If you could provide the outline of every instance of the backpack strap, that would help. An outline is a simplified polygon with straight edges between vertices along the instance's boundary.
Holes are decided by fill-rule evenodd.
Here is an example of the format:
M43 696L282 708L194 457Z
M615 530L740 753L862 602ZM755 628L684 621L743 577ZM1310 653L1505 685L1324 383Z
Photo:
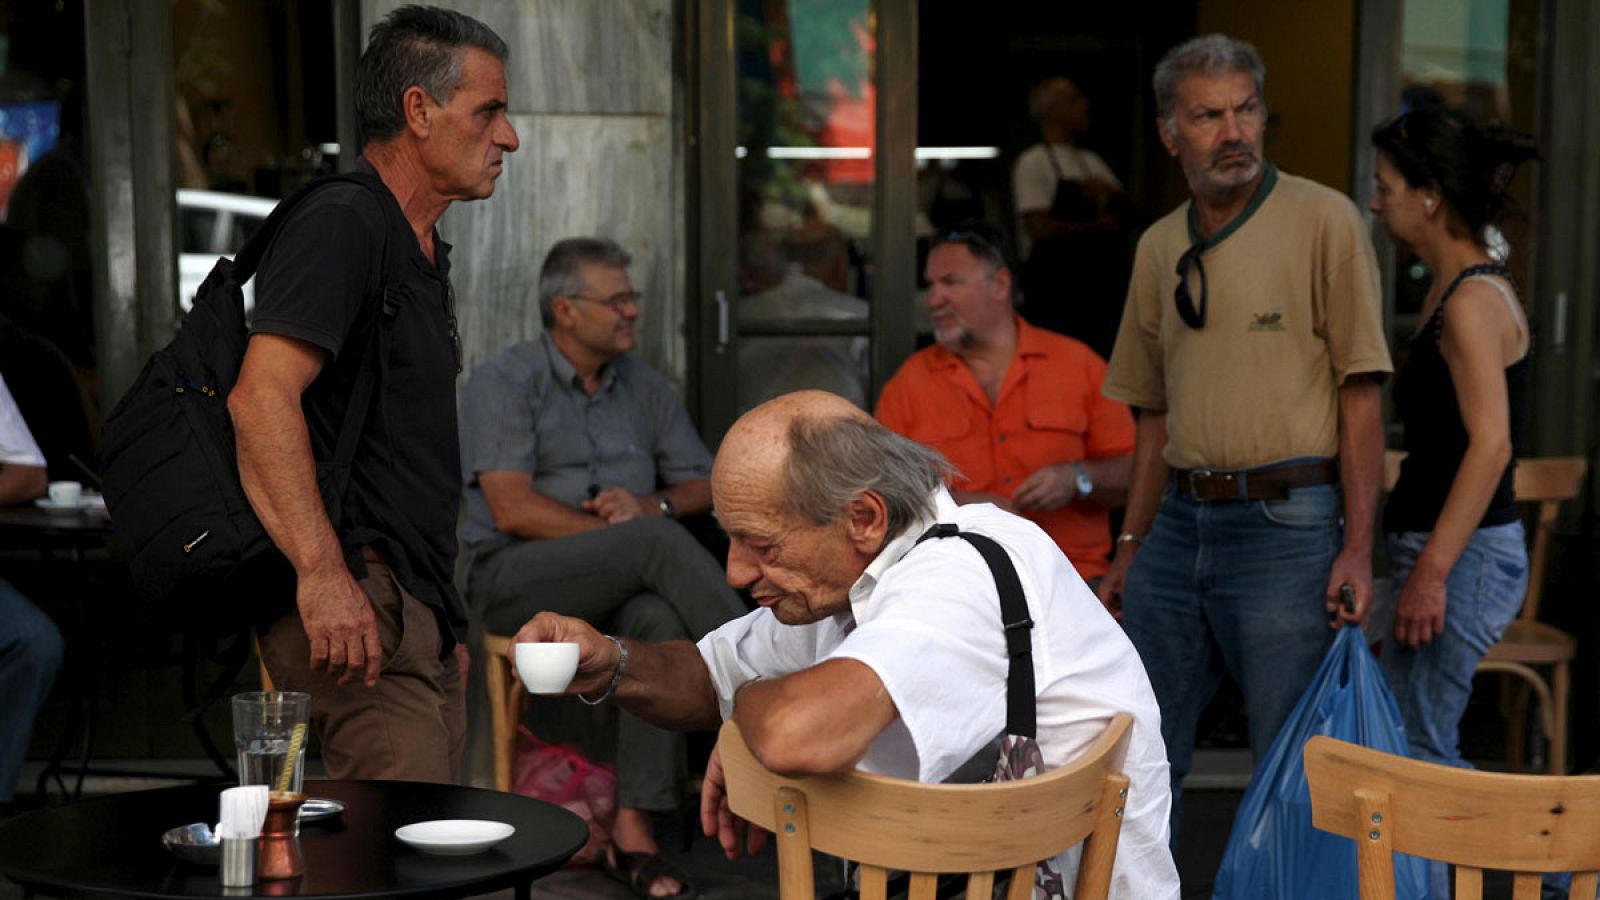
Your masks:
M955 524L936 524L917 539L917 545L929 539L956 537L964 539L978 551L989 568L998 591L1008 657L1006 734L1033 738L1037 735L1034 675L1031 654L1031 630L1034 624L1029 616L1019 577L1009 557L1001 545L989 537L971 532L962 532Z
M378 195L388 190L376 175L361 171L353 171L320 177L303 186L279 202L261 225L234 257L234 267L237 283L242 284L254 275L261 259L294 208L310 195L331 184L344 183L358 185Z

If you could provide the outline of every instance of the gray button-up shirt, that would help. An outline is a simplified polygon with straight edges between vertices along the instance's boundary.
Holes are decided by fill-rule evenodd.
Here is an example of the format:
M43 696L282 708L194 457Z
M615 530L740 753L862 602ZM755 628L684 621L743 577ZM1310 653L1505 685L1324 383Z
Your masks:
M637 495L649 494L661 486L709 478L712 460L667 379L630 355L620 356L602 368L600 389L591 397L584 391L580 375L545 333L500 353L477 368L465 387L460 414L460 432L467 513L462 535L467 548L475 552L516 539L497 530L476 477L485 471L519 471L531 473L536 491L575 508L595 490L619 486Z

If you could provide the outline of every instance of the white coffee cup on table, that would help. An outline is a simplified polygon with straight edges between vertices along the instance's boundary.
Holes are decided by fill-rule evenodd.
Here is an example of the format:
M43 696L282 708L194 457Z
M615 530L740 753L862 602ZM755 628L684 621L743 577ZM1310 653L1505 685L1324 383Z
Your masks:
M515 644L515 659L518 675L531 694L559 694L565 691L575 674L579 657L579 649L577 643L550 643L531 642Z
M48 484L48 495L52 504L59 506L74 506L80 503L82 496L82 486L80 482L74 481L55 481Z

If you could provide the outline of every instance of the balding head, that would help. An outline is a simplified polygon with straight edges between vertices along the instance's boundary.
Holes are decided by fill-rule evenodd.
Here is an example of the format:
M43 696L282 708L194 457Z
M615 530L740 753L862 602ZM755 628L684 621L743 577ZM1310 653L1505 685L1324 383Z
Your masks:
M815 390L778 396L744 415L725 436L711 475L715 514L729 535L728 581L737 588L748 588L755 599L788 625L810 622L848 608L848 590L886 543L922 517L932 516L932 499L948 468L938 453L890 432L845 399Z
M815 525L840 518L853 495L868 491L877 492L888 506L890 538L920 515L931 513L930 498L949 470L948 464L934 451L891 432L843 397L820 391L800 391L770 400L741 417L728 432L718 453L712 479L714 499L719 508L726 502L758 502L768 505L775 514L796 516Z

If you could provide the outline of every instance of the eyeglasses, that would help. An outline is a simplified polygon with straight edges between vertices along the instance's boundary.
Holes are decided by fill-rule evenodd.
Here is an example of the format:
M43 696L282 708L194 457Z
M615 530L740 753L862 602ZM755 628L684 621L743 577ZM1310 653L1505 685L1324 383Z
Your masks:
M1194 244L1178 258L1176 273L1179 279L1174 295L1177 312L1186 325L1193 329L1202 329L1205 323L1208 303L1206 275L1201 258L1206 246L1204 241ZM1200 286L1200 298L1197 310L1188 286L1190 268L1198 271Z
M612 311L620 315L623 306L630 305L637 309L641 308L643 293L636 291L624 291L604 298L588 297L580 295L572 295L569 299L588 302L609 307Z
M456 365L456 374L461 374L464 370L463 348L458 327L458 322L455 312L455 292L452 283L447 282L447 330L453 346L454 357Z

